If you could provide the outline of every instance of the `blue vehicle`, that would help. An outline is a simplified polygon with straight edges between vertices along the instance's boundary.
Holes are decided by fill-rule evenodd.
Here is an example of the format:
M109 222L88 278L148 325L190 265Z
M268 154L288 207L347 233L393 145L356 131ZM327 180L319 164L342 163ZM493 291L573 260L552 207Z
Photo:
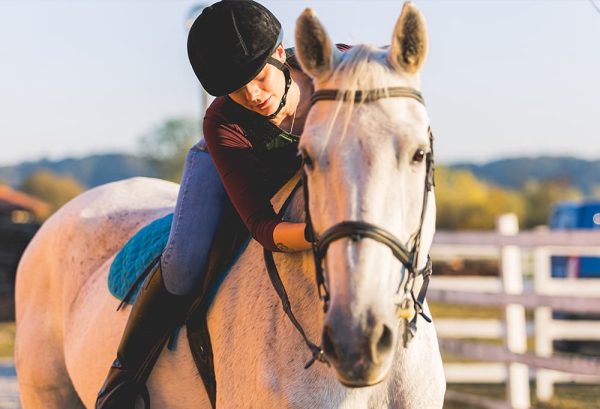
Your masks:
M600 201L588 201L583 203L563 202L555 204L551 212L549 220L549 228L553 230L560 229L600 229ZM551 275L555 278L600 278L600 257L580 256L551 256ZM600 356L600 344L596 341L555 340L553 343L555 351L572 352L595 356ZM555 319L572 320L600 320L600 315L576 314L556 311L552 314Z
M589 201L584 203L564 202L557 203L552 209L549 220L549 229L600 229L600 201ZM552 277L559 278L600 278L600 257L573 256L569 257L563 256L553 256L551 259L551 271Z

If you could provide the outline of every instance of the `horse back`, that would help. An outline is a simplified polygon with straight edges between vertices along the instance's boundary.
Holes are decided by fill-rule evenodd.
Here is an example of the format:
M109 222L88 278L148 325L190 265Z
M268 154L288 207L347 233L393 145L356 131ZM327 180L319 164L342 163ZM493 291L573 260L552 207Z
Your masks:
M60 399L69 400L69 396L86 396L96 391L114 352L128 313L119 315L114 313L118 301L109 294L106 281L110 263L116 253L136 231L150 221L173 210L179 186L170 182L146 178L133 178L100 186L85 192L67 203L45 222L30 243L22 257L17 272L15 295L17 332L15 348L16 364L25 407L37 407L35 402L42 399L51 399L40 390L63 390ZM99 379L87 382L84 376L77 376L82 371L97 374ZM85 361L85 367L79 365Z

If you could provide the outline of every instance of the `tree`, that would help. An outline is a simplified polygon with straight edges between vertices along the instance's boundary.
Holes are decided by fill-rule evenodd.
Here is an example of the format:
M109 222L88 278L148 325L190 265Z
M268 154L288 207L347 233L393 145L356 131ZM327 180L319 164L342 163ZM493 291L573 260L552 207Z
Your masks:
M443 229L494 229L496 217L503 213L512 212L522 219L525 213L525 206L518 192L501 188L477 179L471 172L464 170L452 170L442 166L436 169L436 192L437 214L437 227Z
M189 149L200 139L201 133L197 121L187 118L177 118L168 120L147 134L140 138L140 150L143 156L157 167L162 178L176 182L180 181L182 175L185 158Z
M536 181L530 181L525 184L523 190L523 194L526 205L526 213L524 221L524 226L529 228L547 224L550 212L553 205L558 201L573 200L579 200L582 196L581 192L572 186L568 182L561 180L547 180L542 182Z
M70 176L59 176L47 170L41 170L30 173L24 181L20 189L21 190L50 204L50 212L52 213L86 189L74 178Z

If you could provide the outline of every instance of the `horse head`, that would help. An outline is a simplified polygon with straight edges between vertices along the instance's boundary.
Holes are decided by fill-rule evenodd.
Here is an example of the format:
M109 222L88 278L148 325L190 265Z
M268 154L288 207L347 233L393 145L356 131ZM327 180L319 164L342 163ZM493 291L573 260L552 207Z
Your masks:
M390 46L384 49L360 44L344 53L338 51L312 10L307 8L298 19L296 30L297 55L305 72L312 77L315 88L314 104L307 118L299 147L304 159L308 197L307 204L315 237L327 241L322 255L323 274L328 300L322 336L323 349L328 361L333 364L340 382L352 387L373 385L382 381L390 371L409 317L401 318L398 312L410 278L406 271L422 269L426 264L435 226L435 202L429 181L432 152L428 115L419 94L419 73L427 53L427 38L425 22L420 12L411 3L406 3L395 26ZM397 256L406 248L406 261ZM386 244L386 240L394 240L400 245Z

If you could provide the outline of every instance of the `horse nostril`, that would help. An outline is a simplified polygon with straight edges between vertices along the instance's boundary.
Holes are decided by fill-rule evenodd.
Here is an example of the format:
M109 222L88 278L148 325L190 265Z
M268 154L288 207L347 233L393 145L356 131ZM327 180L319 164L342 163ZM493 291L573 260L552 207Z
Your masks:
M375 352L373 359L375 362L379 362L381 357L385 356L392 350L393 344L393 335L391 329L387 325L383 324L382 327L381 333L377 342Z
M323 331L322 342L322 346L323 350L327 356L331 360L338 360L339 358L336 347L331 334L331 328L326 325Z

